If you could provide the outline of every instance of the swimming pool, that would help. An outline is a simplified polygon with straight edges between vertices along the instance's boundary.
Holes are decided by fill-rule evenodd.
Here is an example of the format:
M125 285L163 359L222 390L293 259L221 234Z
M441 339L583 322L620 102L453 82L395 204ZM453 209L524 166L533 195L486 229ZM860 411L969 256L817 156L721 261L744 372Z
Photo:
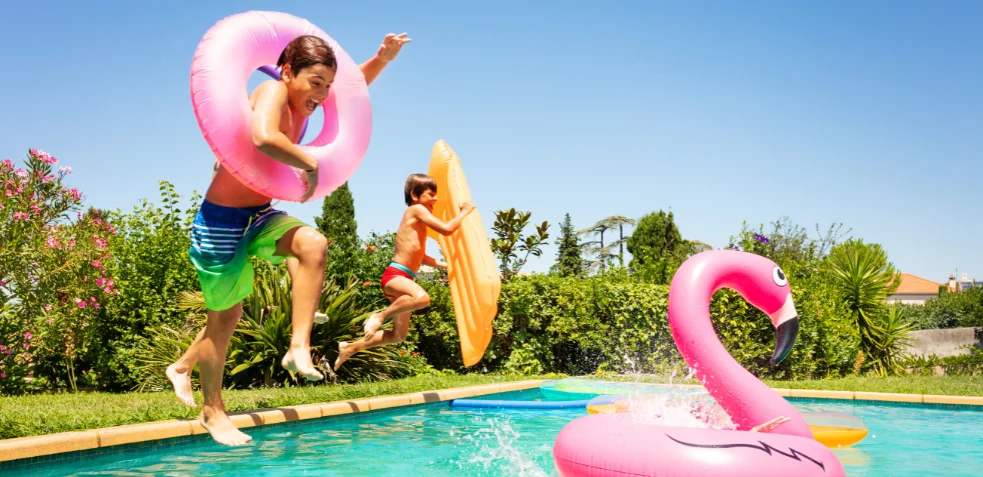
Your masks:
M286 476L307 475L330 476L374 475L383 476L556 476L550 449L557 434L566 423L585 414L584 409L536 410L451 408L448 401L247 429L254 438L254 444L239 448L225 448L214 443L204 435L165 441L167 445L87 457L77 461L4 471L3 475L87 476L110 475L213 475ZM798 410L848 413L862 418L870 430L868 437L856 446L835 451L850 476L983 476L983 411L964 406L922 405L788 398ZM548 399L538 389L483 396L489 399Z

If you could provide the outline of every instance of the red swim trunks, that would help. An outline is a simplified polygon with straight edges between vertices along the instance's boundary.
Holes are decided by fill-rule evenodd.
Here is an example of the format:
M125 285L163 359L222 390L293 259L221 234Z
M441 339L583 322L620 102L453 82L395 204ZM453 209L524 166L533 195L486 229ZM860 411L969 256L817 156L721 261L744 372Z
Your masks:
M396 277L404 277L414 281L416 275L408 268L393 261L386 269L382 275L381 280L381 284L383 289L384 295L390 298L396 298L393 296L385 293L385 285L391 280Z

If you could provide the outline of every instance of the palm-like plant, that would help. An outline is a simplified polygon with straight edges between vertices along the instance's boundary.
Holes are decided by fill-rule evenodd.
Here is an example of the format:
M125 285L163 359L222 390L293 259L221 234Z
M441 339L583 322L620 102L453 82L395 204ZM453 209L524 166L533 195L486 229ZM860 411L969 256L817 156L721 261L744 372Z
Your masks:
M852 239L833 248L826 260L834 285L841 299L854 317L861 339L861 350L870 357L875 368L890 370L891 356L897 355L896 351L906 338L909 327L905 327L891 321L897 318L896 311L886 315L886 299L900 285L900 275L888 261L886 254L878 244L865 244L862 240Z
M905 308L893 306L883 318L874 336L877 351L873 360L874 370L882 376L900 374L904 371L904 366L901 364L907 356L905 349L910 341L910 333L914 325L905 319Z

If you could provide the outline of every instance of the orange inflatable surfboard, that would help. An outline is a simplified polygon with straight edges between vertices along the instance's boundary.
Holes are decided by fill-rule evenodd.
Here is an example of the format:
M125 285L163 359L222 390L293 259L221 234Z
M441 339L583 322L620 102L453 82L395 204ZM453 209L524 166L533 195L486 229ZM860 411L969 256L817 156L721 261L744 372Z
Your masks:
M428 228L428 235L437 241L448 266L449 284L459 333L462 356L465 366L471 366L480 361L491 339L492 333L492 323L497 312L497 304L501 287L500 275L478 210L473 210L463 221L459 229L449 236L444 236ZM459 213L461 203L472 200L469 188L458 155L441 139L433 146L428 174L433 177L437 185L437 202L432 213L440 220L449 221Z

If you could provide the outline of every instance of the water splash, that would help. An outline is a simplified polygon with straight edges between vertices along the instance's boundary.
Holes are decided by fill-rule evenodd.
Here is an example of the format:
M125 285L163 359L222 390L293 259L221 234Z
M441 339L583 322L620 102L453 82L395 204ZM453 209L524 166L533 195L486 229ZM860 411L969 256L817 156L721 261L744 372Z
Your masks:
M513 427L510 419L505 416L483 418L485 424L473 433L463 437L461 445L469 445L474 447L473 451L467 452L471 455L466 462L461 462L460 468L470 475L475 475L476 467L480 467L482 475L508 475L522 477L545 477L549 475L524 451L519 448L518 442L521 436Z

